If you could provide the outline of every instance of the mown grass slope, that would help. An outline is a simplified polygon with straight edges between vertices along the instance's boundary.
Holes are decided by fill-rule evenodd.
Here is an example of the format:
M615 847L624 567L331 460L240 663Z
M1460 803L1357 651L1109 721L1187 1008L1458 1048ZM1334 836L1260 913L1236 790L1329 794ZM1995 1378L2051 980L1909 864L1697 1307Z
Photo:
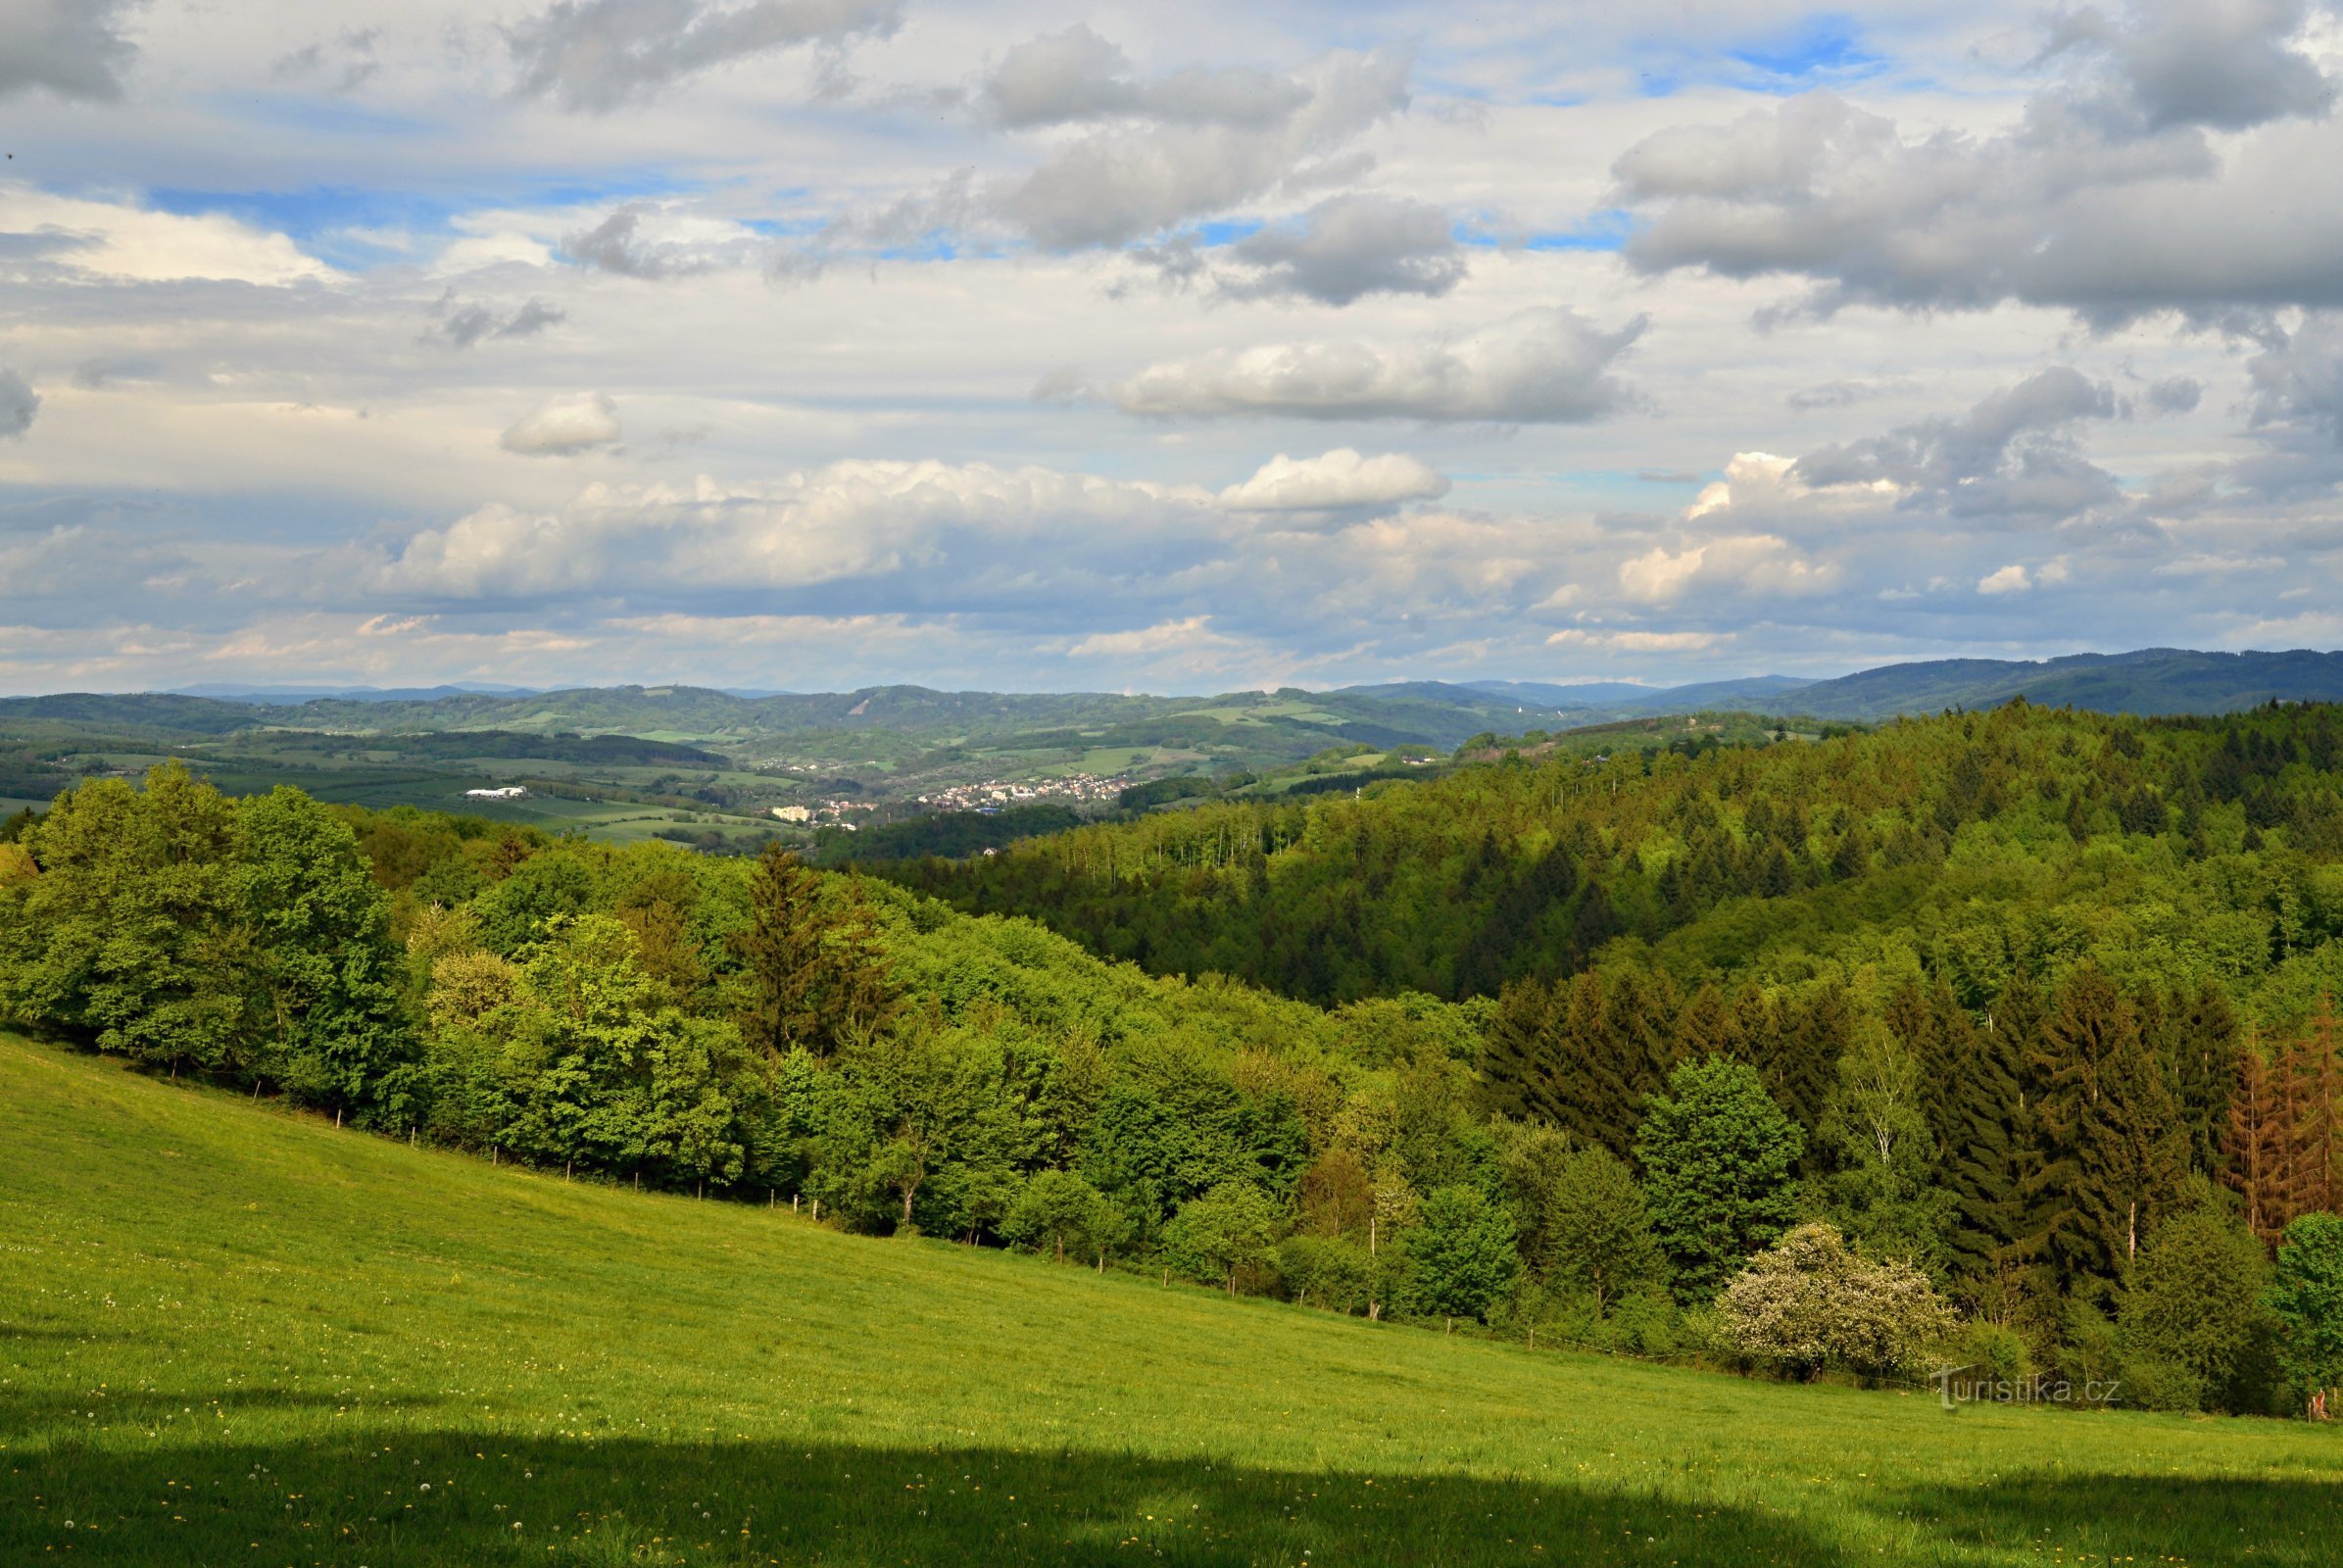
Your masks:
M1949 1416L1927 1397L1771 1384L1487 1344L929 1242L858 1240L772 1211L588 1187L405 1147L0 1037L0 1561L128 1564L1041 1563L1745 1563L2334 1562L2343 1441L2306 1425L1974 1407Z

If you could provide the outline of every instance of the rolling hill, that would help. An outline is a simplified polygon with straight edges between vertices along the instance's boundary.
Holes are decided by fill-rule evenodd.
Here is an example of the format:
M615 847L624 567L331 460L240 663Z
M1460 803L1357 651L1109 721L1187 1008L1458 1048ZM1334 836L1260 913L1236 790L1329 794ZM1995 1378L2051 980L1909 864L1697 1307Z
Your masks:
M2343 1454L2332 1432L2289 1424L1972 1406L1950 1415L1925 1395L1758 1382L1385 1325L935 1241L851 1238L776 1210L580 1185L398 1144L0 1036L0 1560L120 1564L1089 1564L1125 1558L1191 1564L1998 1564L2123 1561L2326 1563Z

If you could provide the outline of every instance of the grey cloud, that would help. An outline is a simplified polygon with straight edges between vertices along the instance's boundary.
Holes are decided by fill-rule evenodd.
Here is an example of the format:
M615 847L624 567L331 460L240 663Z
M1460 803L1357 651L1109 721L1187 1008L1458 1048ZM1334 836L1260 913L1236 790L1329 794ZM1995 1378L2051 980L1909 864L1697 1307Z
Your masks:
M2343 323L2330 317L2316 317L2306 319L2295 332L2248 361L2252 423L2281 445L2298 445L2309 436L2336 449L2343 449Z
M2175 376L2157 380L2146 390L2146 401L2152 410L2159 413L2182 414L2194 411L2202 400L2203 385L2193 377Z
M71 378L73 385L81 390L101 390L117 382L152 380L161 374L161 367L156 361L142 358L94 359L83 362L75 367Z
M1313 172L1313 162L1341 152L1342 143L1405 107L1411 61L1402 51L1332 55L1289 79L1305 94L1300 104L1260 125L1174 119L1142 111L1142 122L1100 126L1055 149L1029 174L989 193L989 210L1045 248L1067 250L1124 243L1268 192Z
M1443 210L1415 200L1372 195L1331 197L1294 220L1260 229L1230 248L1235 263L1249 270L1223 281L1226 291L1242 297L1296 295L1335 305L1346 304L1368 293L1402 293L1437 297L1448 293L1465 274L1468 264L1453 234L1453 222Z
M282 81L320 79L330 91L347 93L357 89L377 74L381 66L373 51L380 34L380 28L345 29L334 48L317 41L279 57L271 67L271 75Z
M608 113L709 69L764 53L809 44L835 45L892 30L901 18L898 0L754 0L728 5L719 0L560 0L546 11L508 29L508 41L518 73L517 91L573 111Z
M478 302L463 303L451 288L432 308L436 335L458 348L468 348L484 340L501 340L532 336L566 319L566 313L534 295L506 315Z
M30 428L41 405L41 398L23 377L12 369L0 368L0 438L23 438Z
M1150 366L1109 390L1119 408L1135 415L1211 416L1264 414L1322 419L1410 418L1436 421L1586 422L1615 412L1629 399L1627 390L1609 370L1645 328L1642 318L1607 332L1570 310L1546 308L1528 311L1465 336L1399 344L1325 341L1265 345Z
M1839 380L1800 389L1787 394L1784 399L1786 406L1795 411L1804 412L1848 406L1891 392L1909 388L1912 384L1906 377L1886 380Z
M122 74L136 55L136 48L120 30L126 16L145 0L13 0L0 10L0 98L40 87L64 97L105 101L119 100L122 94Z
M1617 198L1648 219L1626 246L1629 263L1648 274L1694 268L1733 277L1800 276L1815 285L1801 308L1821 315L1854 303L1912 309L1984 309L2007 300L2071 309L2101 327L2170 309L2206 320L2232 310L2343 303L2343 203L2304 200L2304 172L2343 158L2343 132L2323 118L2327 87L2283 42L2301 22L2302 6L2270 0L2228 0L2183 6L2158 1L2128 24L2109 24L2095 12L2068 18L2058 37L2094 55L2095 71L2038 92L2011 130L1983 137L1946 131L1908 140L1893 122L1820 92L1753 113L1731 124L1671 127L1634 146L1616 163ZM2204 128L2261 128L2218 150Z
M659 243L642 233L645 208L625 207L615 211L592 228L563 237L561 252L573 263L600 270L647 280L660 280L707 269L708 262L683 247Z
M1792 478L1809 487L1886 483L1906 491L1905 505L1939 506L1963 515L2018 514L2066 516L2116 500L2121 492L2112 476L2075 453L2065 433L2081 419L2112 419L2118 411L2112 387L2060 366L1981 400L1964 416L1925 420L1853 443L1826 447L1799 460L1790 470Z
M1277 125L1310 101L1311 91L1300 82L1260 68L1210 69L1195 65L1149 80L1138 79L1121 48L1080 23L1060 32L1037 37L1010 49L985 77L976 94L988 121L1003 128L1018 129L1131 116L1180 124L1212 124L1257 129Z
M2093 6L2062 17L2054 25L2051 50L2084 50L2105 55L2115 74L2110 87L2124 108L2149 131L2186 124L2237 130L2285 117L2322 114L2333 102L2334 87L2312 60L2291 45L2303 31L2310 8L2303 0L2136 0L2126 17L2117 21Z

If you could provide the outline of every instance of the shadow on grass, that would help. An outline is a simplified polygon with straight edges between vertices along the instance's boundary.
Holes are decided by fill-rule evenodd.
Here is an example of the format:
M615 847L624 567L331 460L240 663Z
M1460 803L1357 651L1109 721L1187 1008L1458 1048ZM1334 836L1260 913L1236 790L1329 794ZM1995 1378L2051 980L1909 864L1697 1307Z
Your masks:
M1780 1514L1657 1501L1645 1494L1469 1478L1286 1473L1149 1458L983 1448L901 1449L837 1445L515 1439L484 1432L413 1436L372 1428L312 1443L170 1446L76 1441L11 1459L0 1479L0 1560L162 1564L364 1564L370 1568L439 1568L490 1564L583 1564L1080 1565L1126 1559L1180 1564L1385 1564L1414 1568L1498 1564L1780 1564L1826 1568L1851 1560Z
M21 1392L12 1388L0 1396L0 1442L18 1445L42 1434L59 1434L77 1445L87 1444L78 1424L88 1421L109 1429L124 1425L155 1430L159 1436L180 1441L214 1421L233 1421L247 1415L301 1409L315 1414L350 1410L362 1421L380 1413L436 1407L445 1401L425 1396L368 1394L356 1398L348 1395L300 1393L267 1389L202 1394L157 1390L104 1390L71 1394Z
M1986 1487L1915 1489L1898 1494L1903 1513L1945 1545L1947 1561L2247 1562L2325 1568L2343 1560L2337 1530L2343 1445L2337 1446L2335 1464L2298 1479L2028 1474L2003 1478Z

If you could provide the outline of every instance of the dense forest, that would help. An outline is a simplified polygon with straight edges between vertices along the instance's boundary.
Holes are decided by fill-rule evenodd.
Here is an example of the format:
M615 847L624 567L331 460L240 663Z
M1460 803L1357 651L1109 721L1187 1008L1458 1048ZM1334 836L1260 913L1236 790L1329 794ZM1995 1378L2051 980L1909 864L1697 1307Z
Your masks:
M0 1015L49 1036L290 1099L366 1127L592 1178L805 1206L828 1223L1000 1244L1377 1315L1486 1322L1501 1332L1658 1355L1697 1351L1793 1371L1912 1372L1930 1355L2181 1408L2298 1410L2343 1380L2343 1030L2328 1000L2343 976L2343 814L2333 710L2280 708L2220 720L2115 720L2015 706L1814 742L1503 760L1350 798L1205 806L1031 839L986 858L898 866L895 881L646 846L618 851L428 812L325 808L291 790L232 801L175 768L73 789L0 843Z

